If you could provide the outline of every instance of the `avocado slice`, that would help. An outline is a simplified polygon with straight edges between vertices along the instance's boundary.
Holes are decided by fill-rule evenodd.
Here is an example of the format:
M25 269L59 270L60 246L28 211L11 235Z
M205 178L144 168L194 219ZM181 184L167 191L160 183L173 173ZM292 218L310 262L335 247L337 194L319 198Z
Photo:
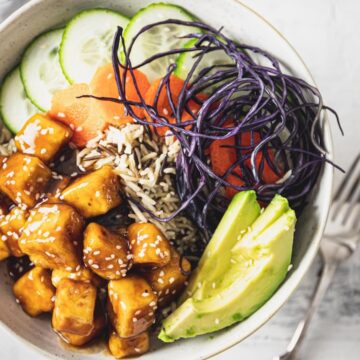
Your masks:
M238 192L233 198L230 204L205 250L196 269L192 275L186 290L180 299L180 303L184 302L188 297L194 296L199 299L203 297L208 284L213 282L216 279L221 276L230 264L231 250L241 234L257 219L260 214L260 207L256 199L256 194L254 190Z
M211 290L207 298L199 299L191 296L167 318L163 321L163 328L158 337L165 342L171 342L181 338L187 338L216 331L231 325L248 317L266 302L281 284L287 274L291 259L293 239L296 220L295 212L289 209L269 225L264 222L265 227L259 233L257 237L250 237L242 238L236 246L238 251L232 253L229 267L222 275L216 287ZM268 216L265 212L260 216Z
M280 216L286 212L289 208L288 200L280 195L275 195L270 203L263 212L254 222L249 228L247 232L243 234L241 243L239 240L233 248L232 251L235 255L240 249L241 252L243 241L251 241L255 238L259 236L265 229L276 221Z

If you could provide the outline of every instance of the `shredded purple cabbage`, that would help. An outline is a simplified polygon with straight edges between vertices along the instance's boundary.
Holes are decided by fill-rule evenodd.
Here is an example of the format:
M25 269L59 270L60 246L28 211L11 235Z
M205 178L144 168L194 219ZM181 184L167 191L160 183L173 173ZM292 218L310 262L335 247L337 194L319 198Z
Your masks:
M293 208L299 211L303 208L325 162L335 165L327 158L323 140L322 112L327 109L334 115L342 132L336 111L325 106L318 90L301 79L284 73L278 60L267 52L256 47L237 43L227 37L222 31L202 23L169 19L143 27L130 43L125 46L121 27L117 32L114 40L112 58L120 99L104 98L100 99L124 104L127 113L151 132L148 121L136 115L134 107L142 107L151 119L153 128L167 126L181 144L181 151L177 160L176 186L182 205L171 217L156 220L167 222L184 210L209 239L230 201L222 194L224 186L233 188L238 191L255 189L259 200L267 204L276 193L286 197ZM129 73L136 82L134 71L162 57L192 51L195 60L176 103L171 97L169 79L176 67L175 63L170 65L162 81L154 104L147 104L137 88L140 102L129 101L126 96L125 79ZM154 27L171 24L199 28L199 33L190 33L185 38L198 40L192 48L173 49L167 52L155 54L140 64L131 64L131 54L134 44L140 36ZM214 140L230 138L235 136L236 161L222 177L214 173L206 151ZM193 75L203 55L216 50L224 51L232 61L228 64L212 66L201 70L198 75ZM159 115L156 105L161 88L165 88L176 123L171 125L166 118ZM265 160L275 174L283 177L280 182L269 184L264 181L263 172ZM239 187L225 180L229 174L239 177L245 185ZM244 132L251 134L251 146L242 146L241 137ZM196 115L188 107L189 100L196 101L201 107ZM120 45L124 54L124 64L120 63L118 56ZM260 165L255 166L258 152L263 154ZM189 119L185 123L181 121L184 112L188 113ZM228 119L232 119L233 127L223 127ZM261 141L256 144L254 140L255 133L260 134ZM204 101L198 97L204 92L210 95ZM261 59L261 64L253 60L254 56ZM138 203L142 210L154 215ZM124 68L121 75L118 66ZM241 172L233 170L241 168Z

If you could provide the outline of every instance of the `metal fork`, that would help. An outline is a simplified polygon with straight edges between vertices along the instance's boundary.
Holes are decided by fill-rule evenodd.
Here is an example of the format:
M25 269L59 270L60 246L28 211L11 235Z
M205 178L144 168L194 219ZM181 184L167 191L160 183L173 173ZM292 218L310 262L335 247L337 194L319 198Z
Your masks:
M321 275L314 292L312 300L304 319L300 321L288 345L286 352L279 356L274 357L273 360L294 360L305 337L311 321L319 306L327 290L333 279L339 264L346 260L353 254L357 247L360 237L360 153L354 161L334 196L332 205L330 210L328 222L325 235L320 244L320 253L322 258L323 264Z

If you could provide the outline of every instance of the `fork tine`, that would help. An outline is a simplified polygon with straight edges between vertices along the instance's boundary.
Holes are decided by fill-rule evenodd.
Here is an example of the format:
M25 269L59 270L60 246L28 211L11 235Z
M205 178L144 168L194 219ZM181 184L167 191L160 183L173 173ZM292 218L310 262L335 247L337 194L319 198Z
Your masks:
M338 188L333 199L335 203L334 207L333 205L332 218L333 222L341 212L340 209L346 201L350 202L354 205L357 201L357 191L359 187L360 175L358 166L360 161L360 154L358 154L351 166L346 174L346 176L341 183ZM347 211L342 221L343 223L346 217ZM351 207L349 207L349 211L351 211Z
M352 185L350 189L349 188L349 193L347 198L346 199L347 202L353 202L355 197L356 198L357 198L357 191L359 187L360 181L360 171L358 171L358 175L356 179L352 182L354 183L349 185ZM356 199L355 200L356 203Z
M358 183L358 187L354 190L354 195L348 204L347 208L342 221L342 224L345 225L349 223L351 219L352 220L350 224L351 224L351 228L354 229L359 225L359 219L360 209L359 205L360 199L360 190L359 181Z
M333 198L333 201L342 201L340 200L346 198L346 195L344 195L345 191L347 188L350 181L351 175L356 169L358 162L359 164L360 159L360 155L359 153L351 165L349 169L346 173L344 178L342 182L338 187L337 192L336 190L335 194Z

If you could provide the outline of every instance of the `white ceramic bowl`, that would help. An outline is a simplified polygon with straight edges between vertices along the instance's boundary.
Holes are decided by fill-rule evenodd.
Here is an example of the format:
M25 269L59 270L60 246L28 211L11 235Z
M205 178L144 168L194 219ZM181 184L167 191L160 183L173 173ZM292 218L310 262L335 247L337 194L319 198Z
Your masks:
M156 349L143 356L143 360L158 359L204 359L231 347L248 336L270 319L285 302L297 287L315 257L324 228L330 203L333 173L331 167L327 165L322 173L312 202L298 222L293 255L293 267L286 280L270 300L248 319L224 331L217 333L212 340L205 336L164 346L156 344ZM18 62L26 45L37 35L44 31L64 23L80 10L93 7L107 7L116 9L130 16L140 8L154 1L148 0L32 0L0 25L0 79ZM183 6L206 22L216 27L225 26L227 32L235 38L254 45L260 46L276 55L293 73L313 84L313 79L301 58L283 36L261 16L236 0L171 0L170 2ZM49 318L33 319L27 316L15 302L11 290L11 286L4 265L0 269L0 322L14 334L44 353L48 358L79 359L109 359L104 349L93 349L89 352L73 352L62 345L51 329ZM331 155L332 149L331 136L329 127L325 122L324 131L325 143Z

